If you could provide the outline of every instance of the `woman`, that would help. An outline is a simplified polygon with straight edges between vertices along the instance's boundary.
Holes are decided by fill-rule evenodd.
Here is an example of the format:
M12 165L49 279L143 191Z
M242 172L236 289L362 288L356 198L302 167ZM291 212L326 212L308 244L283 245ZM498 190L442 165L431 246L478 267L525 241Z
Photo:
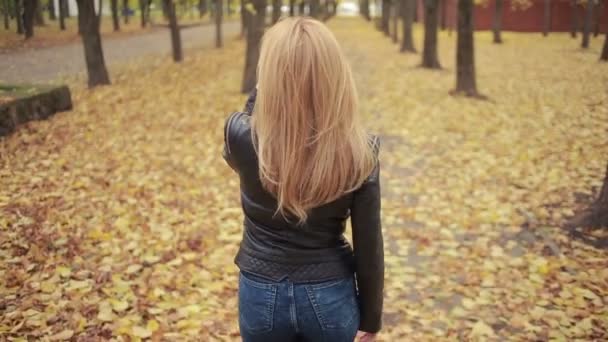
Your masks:
M268 31L263 39L258 67L258 87L248 101L245 111L232 114L226 121L224 157L240 178L241 200L245 218L243 238L235 262L241 270L239 285L239 324L243 341L250 341L353 341L359 329L362 341L373 341L381 326L384 266L380 213L379 165L377 161L378 141L364 132L358 120L356 90L351 71L333 34L321 22L304 18L290 18L281 21ZM343 235L346 219L351 218L354 250Z

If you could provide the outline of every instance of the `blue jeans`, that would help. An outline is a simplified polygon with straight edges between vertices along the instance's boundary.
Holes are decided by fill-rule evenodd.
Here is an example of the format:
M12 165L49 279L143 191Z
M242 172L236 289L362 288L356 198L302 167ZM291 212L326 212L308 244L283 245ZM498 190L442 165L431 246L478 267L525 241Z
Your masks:
M274 282L249 273L241 272L239 282L239 323L241 336L244 342L268 342L310 341L353 342L359 326L360 315L356 293L354 277L317 283L294 283L288 280Z

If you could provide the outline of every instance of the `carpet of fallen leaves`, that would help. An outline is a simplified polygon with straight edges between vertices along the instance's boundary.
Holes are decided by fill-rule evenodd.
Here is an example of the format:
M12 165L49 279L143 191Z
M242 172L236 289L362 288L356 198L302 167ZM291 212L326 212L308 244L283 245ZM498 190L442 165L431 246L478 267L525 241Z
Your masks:
M431 71L417 68L420 56L398 54L397 47L368 24L356 19L335 19L330 23L352 62L357 75L363 111L368 126L383 137L383 213L387 270L385 320L382 341L605 340L608 336L608 253L569 239L558 226L598 189L608 154L608 64L597 63L600 40L594 40L590 51L579 51L577 42L564 35L505 34L505 45L491 45L489 33L477 34L478 82L489 102L449 96L454 82L454 36L440 33L440 58L445 70ZM221 158L223 118L242 107L245 97L238 93L243 57L243 41L233 41L221 50L190 51L181 66L166 59L149 58L114 71L112 86L86 90L81 79L72 84L75 110L59 114L47 121L30 123L0 143L0 341L113 339L117 341L238 340L236 289L238 269L232 263L242 231L237 179Z

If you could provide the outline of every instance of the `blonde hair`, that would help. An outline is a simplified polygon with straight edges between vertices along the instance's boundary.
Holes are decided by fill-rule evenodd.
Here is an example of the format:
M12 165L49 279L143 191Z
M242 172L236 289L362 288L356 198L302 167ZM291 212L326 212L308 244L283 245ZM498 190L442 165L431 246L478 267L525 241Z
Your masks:
M351 70L333 34L320 22L307 18L286 18L275 25L264 34L258 66L258 91L252 118L252 133L257 146L260 179L265 189L277 197L278 204L277 213L294 215L302 225L305 221L309 210L335 200L342 196L359 188L374 169L376 162L373 142L359 123L357 93Z

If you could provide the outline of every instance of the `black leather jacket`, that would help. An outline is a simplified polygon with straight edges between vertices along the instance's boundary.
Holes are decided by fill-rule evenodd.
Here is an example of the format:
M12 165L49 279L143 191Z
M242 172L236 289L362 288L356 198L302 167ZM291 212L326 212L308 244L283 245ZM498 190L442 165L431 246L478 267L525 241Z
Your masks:
M235 262L241 270L279 281L287 277L294 282L304 282L323 281L356 275L361 315L360 330L374 333L380 330L383 301L384 269L383 240L381 231L379 165L359 189L332 202L311 210L305 224L298 226L295 219L287 220L279 214L274 216L277 206L277 200L263 188L259 178L257 157L251 135L250 115L255 97L255 92L250 98L243 112L235 112L226 120L224 158L240 176L241 199L244 216L244 230L243 237ZM344 235L345 222L350 216L352 225L354 252Z

